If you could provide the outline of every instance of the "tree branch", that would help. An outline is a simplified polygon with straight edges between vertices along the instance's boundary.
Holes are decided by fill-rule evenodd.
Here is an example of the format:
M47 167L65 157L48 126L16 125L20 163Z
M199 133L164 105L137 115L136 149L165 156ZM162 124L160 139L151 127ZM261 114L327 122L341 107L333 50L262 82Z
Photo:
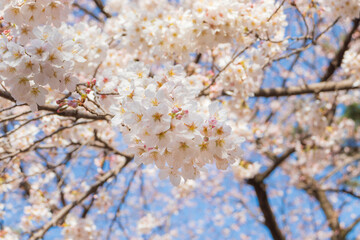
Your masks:
M339 222L338 215L334 208L327 197L325 191L320 188L317 183L316 180L309 176L305 176L305 181L299 184L301 188L303 188L309 195L314 197L319 203L322 210L327 220L328 224L330 228L333 232L333 234L331 238L333 240L344 240L346 236L346 234L342 228L340 226Z
M278 240L285 240L285 238L280 229L276 221L276 219L269 202L266 190L266 186L263 182L259 182L257 181L253 178L254 179L250 179L246 182L254 187L259 204L261 210L264 216L265 220L265 224L268 228L270 231L273 238L273 239Z
M360 199L360 195L357 194L352 191L344 189L334 189L331 188L327 189L322 189L327 192L343 193L347 194L355 198L356 198Z
M122 205L125 203L126 197L127 197L134 179L135 176L139 168L139 166L133 173L133 174L130 179L126 189L125 190L122 196L115 212L115 214L109 226L109 228L107 232L107 236L106 239L110 239L111 234L113 226L121 210ZM124 234L126 234L125 231Z
M280 165L293 153L295 152L295 148L290 148L284 152L280 157L274 156L270 156L268 153L268 157L273 160L274 160L274 164L270 167L264 172L255 176L256 180L260 182L264 180Z
M287 96L307 94L323 92L329 92L343 90L347 90L356 89L360 88L360 86L354 86L354 81L348 80L343 80L345 81L335 82L326 82L314 83L309 85L288 87L282 88L280 87L276 88L272 88L260 89L254 93L254 97L274 97Z
M352 231L355 226L356 228L356 225L360 223L360 217L358 217L350 226L344 229L344 232L345 236L350 232Z
M104 6L101 0L93 0L96 5L98 8L107 18L111 18L112 16L112 15L105 11Z
M109 171L105 174L89 188L89 190L85 192L76 200L70 204L67 205L63 208L56 214L54 215L50 221L49 221L42 227L36 231L30 236L29 240L34 240L43 238L47 231L52 227L56 225L58 221L62 219L75 207L83 202L87 197L96 192L99 187L100 187L110 179L120 173L127 165L132 159L131 158L127 158L124 164L120 164L115 168L114 169Z
M74 1L73 6L74 6L78 8L84 12L85 13L92 17L98 21L103 23L104 21L101 19L96 15L92 12L87 9L79 4L75 2Z
M344 55L347 50L352 39L352 35L354 34L358 27L360 23L360 19L357 19L353 20L353 26L351 30L347 35L342 46L337 53L334 58L330 63L324 75L321 79L322 80L319 81L324 82L328 81L333 74L336 70L336 69L340 67L343 60Z
M83 118L86 119L101 120L105 120L109 121L111 117L110 115L96 115L90 114L84 111L80 111L76 109L65 110L60 112L57 112L58 108L57 106L45 105L41 106L38 106L38 110L43 110L52 112L56 114L56 115L63 116L73 117L77 119ZM0 89L0 97L1 97L10 101L15 102L17 101L6 91Z

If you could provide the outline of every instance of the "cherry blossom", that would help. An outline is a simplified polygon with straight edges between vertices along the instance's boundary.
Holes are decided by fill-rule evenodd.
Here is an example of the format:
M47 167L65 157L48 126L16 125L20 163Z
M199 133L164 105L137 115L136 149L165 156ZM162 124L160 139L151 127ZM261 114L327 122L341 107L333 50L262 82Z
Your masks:
M0 239L292 239L357 239L360 231L359 145L360 129L359 0L330 1L316 0L142 0L123 1L109 0L2 0L0 7Z

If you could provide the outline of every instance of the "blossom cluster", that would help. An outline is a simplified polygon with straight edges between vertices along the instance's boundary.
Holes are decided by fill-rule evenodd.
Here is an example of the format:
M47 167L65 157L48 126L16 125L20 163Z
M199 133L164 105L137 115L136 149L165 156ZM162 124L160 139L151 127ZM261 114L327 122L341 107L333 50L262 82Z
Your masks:
M73 60L83 61L82 57L74 55L74 51L80 47L76 46L71 39L62 36L55 27L46 25L38 27L33 30L34 36L25 46L12 40L10 42L7 37L2 35L0 39L0 49L1 53L0 62L0 77L10 89L12 96L19 102L24 102L30 105L33 110L37 110L37 104L42 106L45 102L45 96L47 92L45 85L49 85L53 89L74 91L78 80L72 73Z
M14 230L7 226L3 228L0 233L1 233L1 235L2 239L7 240L15 240L20 239L20 237L18 233Z
M62 21L66 20L67 16L70 11L72 0L11 0L3 7L3 13L5 21L11 23L16 24L19 32L24 35L31 34L32 28L38 26L46 24L52 24L56 26L60 26Z
M96 226L92 220L88 218L78 218L77 216L70 214L66 218L62 232L64 239L72 239L87 240L91 240L98 239L97 231L96 230Z
M38 105L44 105L48 91L56 90L60 92L67 90L71 92L75 91L76 85L79 81L78 77L93 75L99 65L105 58L108 47L107 36L102 34L99 27L83 23L71 26L61 22L67 19L67 13L70 9L71 1L64 0L60 1L53 1L44 0L40 1L10 1L3 10L4 17L2 25L7 26L0 36L0 78L9 89L12 96L18 103L27 103L33 111L37 110Z
M242 160L242 161L239 162L239 164L232 166L233 171L235 178L239 179L240 180L253 178L259 172L261 165L258 163L257 162L253 163Z
M96 25L91 25L87 23L82 22L73 26L65 25L61 25L60 32L66 37L72 39L75 45L81 46L81 50L76 48L74 53L80 57L84 59L84 61L74 61L74 68L78 74L80 71L84 76L93 75L96 69L100 64L101 62L105 60L109 46L108 43L108 36L100 30L102 29Z
M124 48L138 52L140 56L152 56L156 61L164 58L171 59L176 58L178 61L187 60L190 53L210 49L222 43L233 43L235 40L239 46L245 46L255 38L265 39L270 38L279 41L283 40L284 31L286 24L285 16L281 10L272 16L277 6L272 0L255 2L251 1L239 1L223 0L219 1L208 0L204 1L196 1L186 4L184 8L179 9L176 5L166 4L154 4L152 11L139 11L137 6L124 8L117 18L111 19L106 23L107 32L119 39L121 44Z
M343 72L346 76L348 78L353 81L354 81L354 85L360 85L360 58L359 54L360 50L360 41L355 41L347 51L345 52L343 60L341 65Z
M148 214L141 218L138 223L137 228L138 232L142 234L148 234L155 228L159 225L159 220L154 217L154 216L149 213Z
M154 163L160 170L160 178L169 177L172 184L179 185L182 177L184 180L197 178L202 168L206 165L215 161L218 169L225 169L236 160L240 158L239 146L230 138L231 128L222 121L225 113L220 110L220 103L216 102L211 103L208 110L203 106L199 106L196 100L199 90L188 83L192 79L187 77L181 66L165 65L163 70L149 78L149 70L143 65L139 63L134 63L123 73L119 88L119 106L115 111L116 103L113 108L115 115L113 122L115 126L122 126L124 138L134 155L137 163L149 164Z
M228 95L233 96L235 101L241 101L245 100L250 96L252 96L253 92L259 88L263 74L262 66L264 65L267 58L262 53L260 50L253 48L246 52L247 56L240 56L232 61L230 54L224 54L224 56L218 56L218 65L221 69L226 68L220 74L218 79L214 85L210 88L212 96L214 97L222 95L224 92ZM219 52L223 52L230 53L231 46L229 44L225 44L219 47ZM233 62L229 66L225 68L225 67L229 62Z
M358 17L359 17L360 7L360 1L358 0L345 0L341 1L333 0L320 0L318 1L321 7L328 13L335 18L345 16L348 18L352 19Z
M312 105L308 104L306 106L301 108L300 111L296 112L296 116L297 120L300 123L299 127L304 131L310 132L314 135L319 136L323 136L326 131L325 131L328 124L327 123L327 119L325 115L327 111L329 111L331 107L331 105L323 105L321 101L317 100L316 102L311 104Z
M24 211L25 215L22 217L20 227L26 232L30 232L35 229L35 227L34 222L35 222L39 223L43 221L47 221L52 215L49 208L49 203L47 199L46 199L41 191L35 191L31 192L29 201L31 205L25 207Z

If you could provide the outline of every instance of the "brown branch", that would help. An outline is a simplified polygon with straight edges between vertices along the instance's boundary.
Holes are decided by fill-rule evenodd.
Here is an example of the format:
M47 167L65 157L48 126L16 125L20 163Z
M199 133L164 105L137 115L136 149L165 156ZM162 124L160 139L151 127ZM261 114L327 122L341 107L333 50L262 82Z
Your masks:
M340 67L343 60L344 55L347 50L352 39L352 35L354 34L358 27L360 23L360 19L356 19L354 20L353 21L353 26L351 30L347 35L342 46L337 53L334 58L330 63L324 75L321 79L320 81L323 82L328 81L333 74L336 70L336 69Z
M43 106L38 106L38 111L43 110L52 112L56 114L57 115L62 116L73 117L77 119L83 118L86 119L101 120L105 120L109 121L111 117L110 115L95 115L88 113L84 111L80 111L76 109L72 109L66 110L59 112L57 112L58 108L57 106L45 105L41 105ZM0 90L0 97L1 97L10 101L15 102L17 101L7 92L3 90Z
M310 94L322 92L329 92L343 90L347 90L356 89L360 88L360 86L352 86L354 85L354 81L348 80L342 80L344 81L336 82L325 82L315 83L305 86L297 86L281 88L282 87L260 89L254 93L254 97L271 97L290 96L295 95Z
M0 109L0 113L3 112L10 110L17 107L27 105L25 104L20 104L18 105L16 104L12 106L6 108Z
M0 119L0 123L7 121L11 121L16 119L16 118L20 117L29 113L31 113L31 111L25 111L27 112L18 113L20 114L10 116L2 119Z
M285 240L285 238L278 225L274 214L271 208L268 198L266 190L266 186L263 182L259 182L254 179L250 179L246 182L254 187L259 204L261 210L264 216L265 220L265 224L270 231L273 238L273 239L280 240Z
M276 14L284 4L286 0L283 0L276 10L272 13L272 14L268 19L267 21L269 22L272 18L275 14L276 16Z
M121 208L124 203L125 203L126 197L127 197L134 179L136 174L139 169L139 166L133 173L133 174L130 179L128 184L122 196L115 212L115 214L112 220L111 221L109 228L107 232L107 236L106 239L110 239L111 234L113 226L118 216L121 211ZM124 234L126 234L125 231Z
M98 21L101 22L105 22L101 19L95 14L89 10L79 4L75 2L74 1L73 6L74 6L81 10L85 13L92 17Z
M76 122L69 126L61 127L56 130L50 134L43 137L35 141L30 145L25 148L21 149L17 151L4 156L2 156L0 157L0 161L1 161L8 158L12 158L17 155L21 153L24 153L32 150L39 144L45 140L67 129L70 129L78 125L86 124L94 122L95 120L91 121L79 122Z
M81 218L86 218L86 217L89 212L95 201L95 195L93 195L90 201L90 203L86 206L84 206L83 211L82 215L81 213Z
M356 225L360 223L360 217L358 217L351 225L343 230L345 238L347 234L352 231L355 226L356 228Z
M107 182L107 181L121 172L123 168L125 168L130 161L132 160L131 158L127 158L125 163L124 164L120 164L112 170L108 171L107 173L100 177L98 181L97 181L85 192L76 200L62 208L58 213L54 215L50 221L49 221L39 229L32 234L29 239L30 240L34 240L43 238L46 233L50 228L54 226L62 219L75 207L80 204L89 196L97 191L97 189Z
M274 160L274 164L271 166L264 172L255 176L255 177L258 182L262 182L263 181L279 166L293 153L295 152L295 148L290 148L287 150L279 157L276 156L271 154L267 154L267 155L270 159Z
M285 238L276 221L276 219L269 202L266 190L266 186L264 180L295 151L295 148L289 148L279 157L271 153L268 153L267 156L274 161L274 164L270 167L264 172L256 175L251 179L247 180L247 183L253 187L255 191L259 204L261 210L265 219L264 223L270 231L273 239L280 240L284 240Z
M96 5L98 8L107 18L111 18L112 16L112 15L105 11L104 6L101 0L93 0Z
M2 138L7 137L17 131L31 122L38 120L46 116L49 116L55 114L53 113L48 113L41 115L41 116L30 119L22 123L15 128L10 131L6 132L5 134L0 136L0 140Z
M198 64L200 62L202 55L201 53L198 53L194 61L194 63Z
M113 152L117 155L118 155L128 158L126 159L131 159L134 157L132 156L127 154L119 151L111 146L106 142L100 138L99 137L97 133L97 129L94 129L94 135L95 141L98 141L103 144L102 148L105 148Z
M320 188L316 181L316 180L309 176L304 176L305 178L304 182L299 183L299 187L303 188L309 195L314 197L318 202L327 220L328 224L330 228L333 232L333 234L331 238L333 240L344 240L346 236L345 230L341 228L339 222L338 215L333 206L330 202L326 195L325 191Z
M236 59L253 45L253 41L252 43L245 47L239 52L237 53L235 52L230 61L220 70L218 72L211 80L211 83L208 85L203 89L201 91L198 96L198 97L206 95L205 93L209 88L215 84L216 80L221 74L224 71L232 64L233 64Z
M360 199L360 195L355 193L352 191L344 189L333 189L329 188L331 189L322 189L327 192L343 193L347 194L353 197Z

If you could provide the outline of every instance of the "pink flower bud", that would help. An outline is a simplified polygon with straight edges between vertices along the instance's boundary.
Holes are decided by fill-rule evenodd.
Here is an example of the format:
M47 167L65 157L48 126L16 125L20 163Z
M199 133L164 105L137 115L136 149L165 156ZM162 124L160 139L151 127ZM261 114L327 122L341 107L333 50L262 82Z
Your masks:
M217 120L213 117L212 116L209 120L209 124L212 125L213 129L217 123Z
M76 100L72 100L72 101L68 103L68 105L74 108L76 108L78 106L78 102Z

